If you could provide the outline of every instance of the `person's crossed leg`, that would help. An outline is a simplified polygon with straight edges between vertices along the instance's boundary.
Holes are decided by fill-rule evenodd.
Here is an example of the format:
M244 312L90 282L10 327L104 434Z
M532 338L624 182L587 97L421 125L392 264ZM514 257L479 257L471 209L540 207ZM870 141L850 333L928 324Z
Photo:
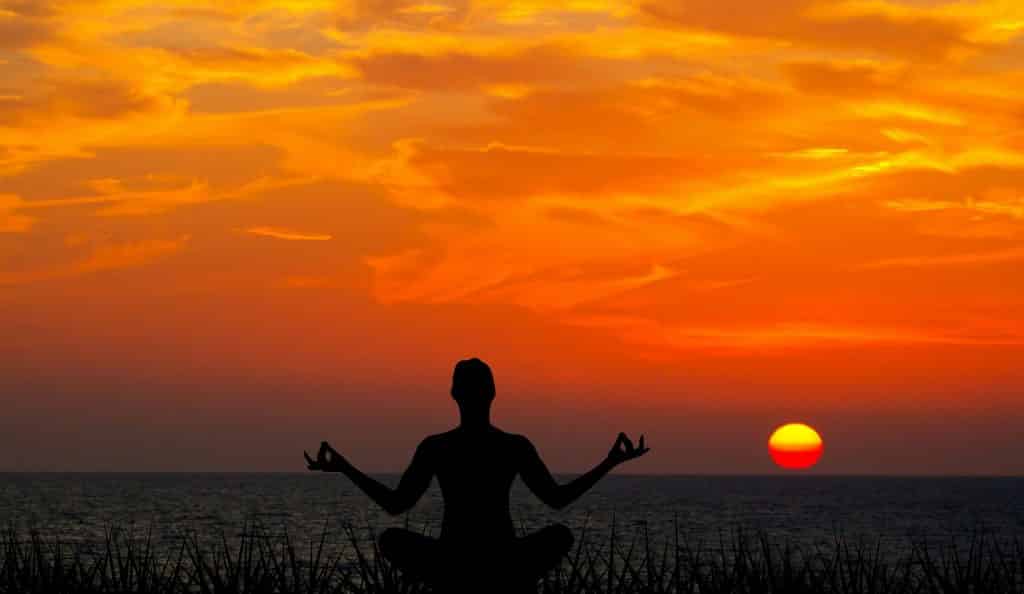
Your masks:
M498 544L476 543L462 547L447 545L444 541L403 529L389 528L380 537L380 553L407 577L421 581L435 588L453 591L522 592L533 591L538 580L557 566L570 550L574 540L571 531L563 524L554 524L524 537Z

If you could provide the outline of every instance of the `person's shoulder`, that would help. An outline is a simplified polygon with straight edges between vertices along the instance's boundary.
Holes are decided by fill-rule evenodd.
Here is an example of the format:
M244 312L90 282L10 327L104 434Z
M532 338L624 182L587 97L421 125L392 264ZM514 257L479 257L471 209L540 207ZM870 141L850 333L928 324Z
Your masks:
M528 450L534 447L532 443L525 435L505 432L500 430L498 430L502 437L504 439L510 444L518 449L523 449Z
M452 429L447 431L435 434L429 435L423 439L423 443L437 443L447 441L453 438L456 433L456 429Z
M433 449L442 445L451 440L453 431L448 431L446 432L429 435L422 440L420 444L420 448L427 449Z

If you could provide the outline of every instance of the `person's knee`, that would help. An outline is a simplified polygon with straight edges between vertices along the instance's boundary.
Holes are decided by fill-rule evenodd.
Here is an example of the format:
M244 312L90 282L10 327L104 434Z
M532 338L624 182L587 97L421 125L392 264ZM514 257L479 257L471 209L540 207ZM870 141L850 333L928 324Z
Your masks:
M554 547L561 552L566 553L571 549L574 543L574 537L570 529L566 526L562 524L556 524L549 527L551 541Z
M388 528L381 533L379 540L379 546L381 553L385 558L394 559L400 555L401 545L403 540L402 530L395 528Z

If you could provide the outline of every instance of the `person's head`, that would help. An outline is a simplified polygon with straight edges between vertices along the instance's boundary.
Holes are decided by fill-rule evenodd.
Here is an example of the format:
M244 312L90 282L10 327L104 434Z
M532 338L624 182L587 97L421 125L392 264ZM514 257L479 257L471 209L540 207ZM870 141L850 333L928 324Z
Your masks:
M474 358L460 361L454 367L451 391L451 395L464 413L487 412L495 396L495 386L493 376L489 366L478 358Z

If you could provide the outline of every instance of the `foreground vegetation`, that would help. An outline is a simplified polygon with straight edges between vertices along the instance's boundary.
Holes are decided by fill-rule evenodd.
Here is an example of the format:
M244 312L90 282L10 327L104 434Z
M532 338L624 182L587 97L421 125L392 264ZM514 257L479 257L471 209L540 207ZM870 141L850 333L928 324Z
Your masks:
M692 545L677 537L671 542L653 545L643 530L625 540L613 530L599 539L584 531L570 558L538 586L538 592L551 594L786 593L887 594L1024 593L1024 547L1019 540L1008 543L979 535L962 542L940 546L922 541L908 543L907 553L884 554L880 545L853 544L838 536L830 546L800 549L780 542L763 533L748 536L736 531L713 546ZM153 538L114 528L99 545L69 544L10 529L0 537L0 593L156 593L405 594L428 593L424 586L403 581L400 574L379 558L370 538L348 525L338 534L322 533L316 540L296 544L284 534L275 536L260 530L248 530L230 538L222 534L217 545L188 534L170 549L153 545Z

